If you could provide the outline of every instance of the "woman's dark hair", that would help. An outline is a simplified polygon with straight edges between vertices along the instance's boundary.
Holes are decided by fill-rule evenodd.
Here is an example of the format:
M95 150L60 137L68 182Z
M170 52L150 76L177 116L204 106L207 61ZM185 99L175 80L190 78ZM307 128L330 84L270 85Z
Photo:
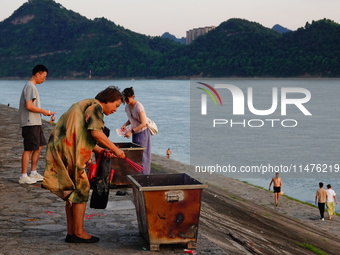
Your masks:
M134 91L133 87L129 87L131 88L125 88L123 92L122 93L124 97L125 103L127 100L127 98L134 96Z
M97 94L95 98L96 99L103 103L113 102L118 100L120 99L123 103L123 96L118 87L114 86L110 86L108 87Z

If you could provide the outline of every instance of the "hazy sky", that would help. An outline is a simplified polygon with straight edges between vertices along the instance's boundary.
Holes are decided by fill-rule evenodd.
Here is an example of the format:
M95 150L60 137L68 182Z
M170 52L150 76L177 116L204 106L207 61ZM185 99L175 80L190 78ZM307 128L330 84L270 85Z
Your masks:
M305 26L306 22L326 18L334 21L340 24L340 0L118 0L55 0L65 7L91 19L98 17L104 17L122 26L135 32L153 36L161 35L165 32L169 32L178 37L186 37L186 31L193 28L216 25L231 18L241 18L257 22L270 29L274 24L279 24L292 30ZM0 22L7 18L27 0L0 0L1 11L0 12Z

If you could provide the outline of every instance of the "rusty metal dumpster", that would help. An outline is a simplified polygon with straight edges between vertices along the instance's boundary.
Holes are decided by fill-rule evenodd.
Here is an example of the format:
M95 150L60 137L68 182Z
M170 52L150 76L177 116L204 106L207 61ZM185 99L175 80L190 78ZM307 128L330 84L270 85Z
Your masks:
M209 187L191 177L186 174L157 174L153 175L129 175L128 177L132 185L139 229L140 232L149 243L151 252L160 250L160 244L186 244L188 248L196 248L200 212L201 202L201 194L203 189Z
M127 177L127 175L133 175L138 174L135 169L132 168L125 160L116 158L116 159L111 160L111 168L114 169L114 175L110 184L116 186L130 186L130 183ZM140 165L142 164L142 160L143 152L145 148L140 146L137 144L129 142L125 143L115 143L115 145L119 147L122 151L123 150L127 158L131 159L131 160Z

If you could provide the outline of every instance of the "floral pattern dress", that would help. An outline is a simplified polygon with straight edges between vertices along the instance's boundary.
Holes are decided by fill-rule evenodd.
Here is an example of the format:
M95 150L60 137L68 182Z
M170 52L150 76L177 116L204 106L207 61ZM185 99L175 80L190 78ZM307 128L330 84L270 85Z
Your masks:
M71 201L73 203L87 203L89 196L90 186L85 169L86 163L92 156L92 151L96 144L96 142L89 132L92 130L102 131L104 127L103 114L103 110L98 100L94 99L87 99L73 104L69 110L61 116L50 136L46 153L46 165L44 175L44 179L42 185L49 190L63 199Z

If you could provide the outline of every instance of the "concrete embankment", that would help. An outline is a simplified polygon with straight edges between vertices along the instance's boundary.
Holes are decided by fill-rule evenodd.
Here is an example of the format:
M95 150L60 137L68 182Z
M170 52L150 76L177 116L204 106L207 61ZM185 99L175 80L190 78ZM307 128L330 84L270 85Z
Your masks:
M66 225L64 209L64 202L48 191L40 188L40 185L19 185L18 180L20 174L22 147L21 131L17 122L17 109L11 108L4 105L0 105L0 223L0 254L51 254L56 255L89 254L184 254L184 245L163 245L160 252L151 252L148 248L148 244L139 233L137 219L133 201L132 191L128 189L128 196L116 196L116 190L112 188L107 209L103 210L87 209L85 217L85 226L88 232L101 238L100 242L95 244L72 244L63 242L66 235ZM178 172L185 173L208 184L209 188L203 191L201 214L197 247L198 254L313 254L296 243L309 244L329 254L337 254L340 249L340 222L337 216L332 221L318 222L318 212L316 208L293 201L282 196L278 209L273 204L273 195L269 192L244 183L217 175L206 175L194 172L194 168L185 164L153 154L153 172ZM44 166L44 151L39 164L38 172L42 173ZM47 138L52 128L47 121L44 125Z
M117 189L110 190L110 196L108 205L106 209L92 209L88 206L85 216L85 227L89 233L100 237L100 242L93 244L72 244L64 242L66 235L66 224L64 202L56 196L46 190L41 188L39 183L32 185L21 185L17 182L21 172L21 157L23 148L20 128L18 124L18 110L0 104L0 208L0 255L39 254L67 255L76 254L101 254L182 254L186 247L182 245L161 245L161 252L151 252L147 243L139 232L132 192L129 188L127 196L116 196ZM198 240L197 250L202 254L225 254L223 250L200 233ZM42 153L37 172L43 173L45 149ZM52 125L45 121L43 127L47 138L52 129Z

